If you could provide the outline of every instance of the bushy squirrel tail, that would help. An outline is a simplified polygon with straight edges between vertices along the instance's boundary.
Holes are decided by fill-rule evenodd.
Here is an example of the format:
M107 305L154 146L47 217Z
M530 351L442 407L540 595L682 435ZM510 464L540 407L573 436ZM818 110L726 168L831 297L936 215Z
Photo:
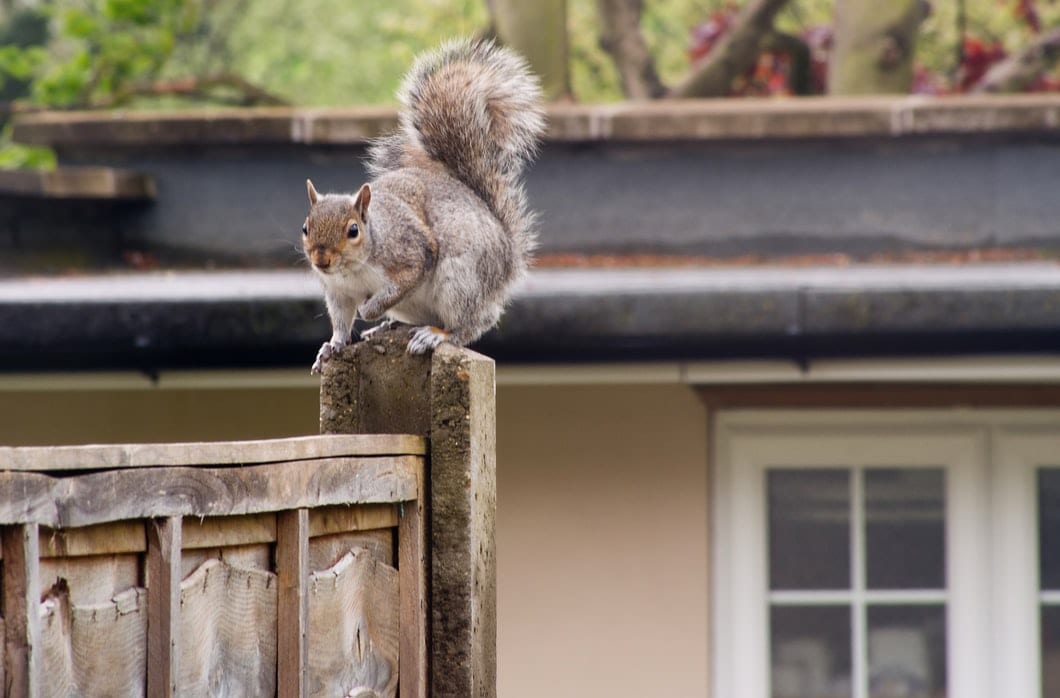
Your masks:
M484 200L527 256L534 245L533 215L529 212L520 178L525 167L535 155L545 126L540 87L524 59L512 51L485 40L455 40L419 57L405 78L398 96L405 108L401 112L399 133L377 142L370 152L372 169L378 174L399 166L409 150L419 150L444 164L454 175Z

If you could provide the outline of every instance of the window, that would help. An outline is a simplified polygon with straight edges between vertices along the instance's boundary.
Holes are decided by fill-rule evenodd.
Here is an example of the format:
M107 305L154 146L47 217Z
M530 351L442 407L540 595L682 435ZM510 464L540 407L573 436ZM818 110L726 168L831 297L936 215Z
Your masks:
M1060 695L1060 413L938 412L749 411L722 413L717 420L713 466L713 684L715 697L778 698L971 698Z
M944 470L940 468L847 468L813 469L767 468L770 629L772 695L778 698L850 698L858 685L860 695L881 696L946 696L946 583Z

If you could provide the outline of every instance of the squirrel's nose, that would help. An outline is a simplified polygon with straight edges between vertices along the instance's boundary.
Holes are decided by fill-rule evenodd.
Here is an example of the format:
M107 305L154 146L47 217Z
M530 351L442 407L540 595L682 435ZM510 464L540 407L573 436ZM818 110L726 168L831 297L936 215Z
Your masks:
M328 270L330 268L331 264L330 256L322 252L314 252L311 256L311 262L315 268L324 271Z

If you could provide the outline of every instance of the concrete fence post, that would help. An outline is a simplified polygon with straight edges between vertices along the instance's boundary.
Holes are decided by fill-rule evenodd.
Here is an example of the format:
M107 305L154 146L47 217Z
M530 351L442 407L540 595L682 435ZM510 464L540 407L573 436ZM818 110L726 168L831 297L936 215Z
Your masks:
M405 352L407 330L380 331L369 340L352 345L324 365L320 397L320 433L411 433L429 437L427 492L427 530L430 540L429 679L432 697L468 696L493 698L496 694L496 578L494 533L496 504L495 371L494 360L471 351L442 344L431 356L411 356Z

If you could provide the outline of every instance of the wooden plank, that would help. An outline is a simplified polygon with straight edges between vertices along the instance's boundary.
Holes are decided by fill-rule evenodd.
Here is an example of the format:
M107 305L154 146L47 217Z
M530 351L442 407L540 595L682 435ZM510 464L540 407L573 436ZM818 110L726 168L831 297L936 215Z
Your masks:
M270 543L276 541L276 516L272 512L239 516L195 518L185 521L183 533L183 549L186 550Z
M416 466L423 459L416 456L394 456L383 458L333 458L262 465L240 468L193 468L183 467L99 472L75 477L55 478L37 473L0 472L0 524L33 522L53 527L77 527L118 520L180 516L225 516L340 504L396 502L412 499L415 495Z
M179 676L181 555L182 529L180 517L171 517L147 522L147 600L148 608L147 695L156 698L176 695Z
M128 520L74 528L61 529L41 527L39 544L41 559L143 553L147 550L145 529L139 520ZM219 548L275 542L275 515L271 513L189 519L183 523L183 549ZM316 508L310 511L310 538L348 532L396 528L399 521L398 504L378 504L341 505Z
M5 620L5 670L8 689L5 694L13 698L34 698L44 694L39 675L40 658L35 654L41 645L40 613L39 542L39 526L31 523L19 526L6 526L0 529L0 539L7 554L3 567L3 616Z
M144 552L146 548L146 534L143 524L138 521L122 521L70 529L40 528L40 549L42 558L91 556Z
M422 468L418 474L418 487L419 495L416 500L402 503L398 533L399 619L400 638L399 643L399 690L402 698L426 698L429 683L427 674L428 652L427 640L428 596L426 584L428 569L424 502L423 473Z
M310 537L353 531L361 531L397 527L399 522L399 510L397 504L367 504L347 506L320 507L310 511Z
M277 698L301 698L307 695L308 645L307 633L309 619L308 562L309 514L307 509L302 508L277 514L276 572L277 576Z
M0 470L48 472L52 471L204 465L246 465L347 456L359 457L401 455L425 455L427 442L419 435L370 434L365 435L325 435L249 441L70 446L52 447L0 447Z
M1031 407L1060 407L1060 385L1006 384L936 384L888 382L856 383L799 385L783 384L769 384L734 386L701 386L698 390L700 397L707 406L713 409L740 408L864 408Z

